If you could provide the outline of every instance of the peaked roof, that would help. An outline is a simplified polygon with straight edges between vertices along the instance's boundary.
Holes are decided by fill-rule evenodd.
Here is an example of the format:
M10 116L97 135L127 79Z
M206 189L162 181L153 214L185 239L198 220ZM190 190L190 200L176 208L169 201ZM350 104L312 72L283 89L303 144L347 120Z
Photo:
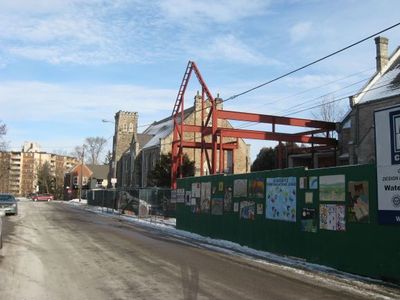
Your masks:
M137 139L139 144L139 149L142 149L144 145L145 145L155 136L151 134L138 133L137 135Z
M381 72L376 72L367 84L362 88L360 92L355 95L353 99L355 104L358 104L381 99L393 96L400 94L400 48L399 46L391 56L386 66L382 70Z
M170 116L159 121L155 122L148 127L143 133L143 134L150 135L151 137L145 145L143 145L142 149L145 149L153 147L160 144L160 139L166 138L168 135L172 133L173 129L173 121L172 116ZM194 110L194 106L193 106L183 111L186 119Z
M108 175L109 170L109 166L107 165L98 165L88 164L87 167L93 172L91 176L97 179L106 179Z
M78 163L80 164L78 164L74 166L70 169L69 173L71 173L75 172L80 173L81 169L81 165L90 175L91 177L93 173L93 171L87 166L89 165Z

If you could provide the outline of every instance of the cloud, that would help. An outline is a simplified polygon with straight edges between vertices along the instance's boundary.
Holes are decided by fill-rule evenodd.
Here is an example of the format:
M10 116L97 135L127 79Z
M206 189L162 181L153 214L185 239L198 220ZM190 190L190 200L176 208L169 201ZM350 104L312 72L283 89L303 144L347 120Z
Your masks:
M178 20L183 23L188 21L197 23L200 22L207 23L211 22L220 23L226 23L253 16L258 16L264 14L266 8L270 5L270 1L262 0L255 0L251 1L241 0L222 0L218 1L210 0L165 0L160 2L160 9L171 19Z
M44 10L34 8L31 1L21 1L6 1L0 12L0 51L11 57L42 61L54 64L64 63L81 64L102 64L128 62L128 63L147 62L155 57L162 56L164 50L161 46L164 36L159 33L163 30L161 23L151 14L152 7L136 5L135 1L126 1L122 0L106 2L102 1L77 0L61 1L40 1L36 4Z
M211 60L223 60L233 62L257 65L261 64L266 65L276 64L280 63L276 60L272 59L266 57L254 50L251 46L247 45L231 34L227 34L229 35L219 36L213 39L206 47L192 48L193 55L204 59Z
M69 118L86 121L95 120L99 121L103 118L112 118L114 113L120 110L137 111L141 115L152 114L164 116L170 114L176 95L176 90L160 89L149 88L141 86L127 85L100 85L84 86L54 84L31 81L13 81L0 83L0 104L2 107L2 115L7 116L7 119L26 121L47 121L50 113L51 120L70 122Z
M310 22L300 22L294 25L289 29L289 33L291 40L293 43L297 43L303 40L307 37L308 37L311 32L312 27L312 23Z

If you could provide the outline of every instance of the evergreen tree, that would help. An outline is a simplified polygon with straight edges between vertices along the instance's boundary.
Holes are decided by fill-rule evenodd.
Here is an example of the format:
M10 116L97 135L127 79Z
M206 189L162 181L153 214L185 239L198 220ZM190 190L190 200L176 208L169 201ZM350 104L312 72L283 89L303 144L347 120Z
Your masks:
M148 183L150 186L165 187L171 187L171 175L172 157L171 153L166 154L168 155L162 154L159 160L156 164L153 170L149 174L148 179ZM188 156L184 153L183 158L182 173L183 177L194 176L195 162L190 160ZM178 172L178 177L180 175Z

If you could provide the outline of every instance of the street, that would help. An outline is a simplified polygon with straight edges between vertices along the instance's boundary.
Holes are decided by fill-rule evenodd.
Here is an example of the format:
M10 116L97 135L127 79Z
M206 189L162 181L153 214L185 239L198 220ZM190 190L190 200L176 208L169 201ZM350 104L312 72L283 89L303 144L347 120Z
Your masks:
M20 201L19 206L19 215L4 217L4 247L0 252L0 299L188 299L371 299L371 294L355 293L348 289L341 289L339 285L325 284L286 270L262 264L237 256L208 249L148 228L81 210L60 202L36 202ZM392 298L387 295L377 298L388 299Z

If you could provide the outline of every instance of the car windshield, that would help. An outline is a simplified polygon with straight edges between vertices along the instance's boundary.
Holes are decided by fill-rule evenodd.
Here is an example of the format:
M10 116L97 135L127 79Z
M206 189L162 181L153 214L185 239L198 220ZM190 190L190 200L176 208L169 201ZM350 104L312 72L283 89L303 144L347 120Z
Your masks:
M13 196L11 195L0 195L0 201L13 201L15 200Z

